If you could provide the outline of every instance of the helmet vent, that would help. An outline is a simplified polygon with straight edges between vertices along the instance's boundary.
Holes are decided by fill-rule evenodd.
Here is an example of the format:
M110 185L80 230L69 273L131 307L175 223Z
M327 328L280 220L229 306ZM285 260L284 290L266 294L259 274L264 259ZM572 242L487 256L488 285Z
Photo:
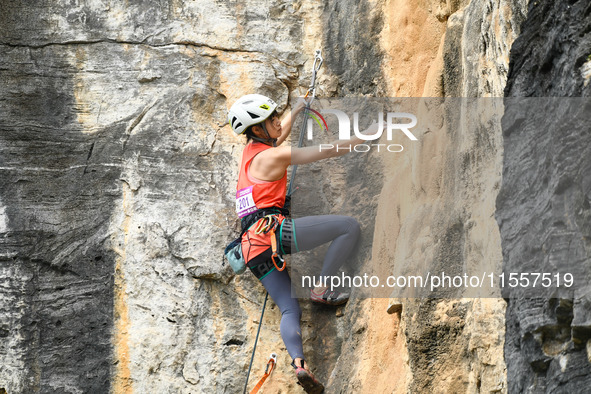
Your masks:
M234 123L237 121L237 117L234 116L232 119L231 124L234 129L235 127Z
M234 127L234 129L237 129L242 126L242 123L238 122L240 123L237 123Z
M254 119L260 118L260 116L251 112L247 111L247 112L253 120Z
M254 101L252 100L247 100L249 101L245 101L241 104L245 105L250 104Z

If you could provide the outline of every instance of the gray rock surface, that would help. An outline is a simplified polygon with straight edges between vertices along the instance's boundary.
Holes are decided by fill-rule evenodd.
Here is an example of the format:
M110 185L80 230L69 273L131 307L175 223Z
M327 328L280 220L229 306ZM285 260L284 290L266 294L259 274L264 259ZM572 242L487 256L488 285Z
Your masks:
M507 363L509 392L583 392L588 390L591 373L589 353L591 336L589 298L590 224L590 152L588 100L560 98L530 100L529 109L516 110L518 99L507 100L506 113L503 123L505 154L502 189L497 202L497 217L502 235L505 272L530 272L572 273L576 282L572 289L562 287L552 294L532 298L518 293L508 300L505 357ZM559 2L542 0L530 3L528 17L522 26L522 34L516 41L511 52L511 68L505 94L510 97L529 96L578 96L589 97L588 76L585 72L589 51L590 4L586 1Z
M221 265L221 251L236 229L233 211L234 173L242 142L225 127L227 103L253 88L273 96L284 108L304 59L298 50L303 26L290 4L244 3L242 13L224 3L147 2L132 4L92 1L67 3L52 1L40 3L5 2L1 5L0 166L2 301L0 387L10 392L193 392L208 388L220 392L232 392L243 383L243 371L253 338L249 315L258 316L262 293L251 278L227 287L229 268ZM226 365L232 359L238 374Z
M72 392L108 390L111 365L111 336L113 317L113 288L114 252L108 245L110 218L116 199L120 197L119 183L122 151L119 139L125 128L124 121L115 122L110 129L94 135L86 134L76 121L77 109L73 95L75 67L59 47L46 47L35 49L2 45L0 49L2 66L0 133L0 200L3 206L0 245L2 338L0 380L8 392L51 392L63 389Z
M444 56L443 91L446 97L502 97L509 66L509 52L513 42L520 32L520 26L526 15L526 0L503 0L499 1L479 0L474 0L469 2L460 2L462 7L449 16L444 45Z

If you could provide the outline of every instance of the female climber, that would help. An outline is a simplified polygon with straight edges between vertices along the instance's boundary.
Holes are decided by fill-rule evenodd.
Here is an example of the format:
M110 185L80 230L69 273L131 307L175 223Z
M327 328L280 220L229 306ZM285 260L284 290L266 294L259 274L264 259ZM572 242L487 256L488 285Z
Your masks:
M280 255L312 249L324 243L331 242L324 258L321 276L334 275L350 254L360 234L359 224L354 218L334 215L304 217L292 219L287 218L288 213L284 206L286 199L287 171L288 166L308 163L345 154L344 146L356 145L364 141L357 138L347 141L336 141L331 144L336 148L320 150L316 147L293 148L289 146L280 146L290 133L292 118L302 110L305 102L301 101L281 121L276 111L277 105L271 98L257 94L249 94L241 98L231 106L228 117L230 124L235 134L246 134L247 144L243 152L239 173L236 208L244 231L242 239L243 256L251 272L259 279L282 313L280 328L281 336L292 359L299 384L309 393L322 393L324 388L309 370L303 352L300 324L301 312L297 299L291 298L291 280ZM313 302L335 305L345 304L349 298L348 294L330 290L325 287L312 288L310 297Z

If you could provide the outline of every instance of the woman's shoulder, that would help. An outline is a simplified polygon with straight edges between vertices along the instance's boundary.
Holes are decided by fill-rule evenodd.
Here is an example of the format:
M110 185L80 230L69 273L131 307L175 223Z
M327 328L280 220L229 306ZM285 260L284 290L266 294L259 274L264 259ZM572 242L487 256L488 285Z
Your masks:
M278 147L268 147L255 154L252 161L254 172L261 171L259 178L264 179L278 179L282 176L282 172L286 170L291 163L291 151L290 147L285 147L282 146ZM268 173L270 172L274 173L271 175Z

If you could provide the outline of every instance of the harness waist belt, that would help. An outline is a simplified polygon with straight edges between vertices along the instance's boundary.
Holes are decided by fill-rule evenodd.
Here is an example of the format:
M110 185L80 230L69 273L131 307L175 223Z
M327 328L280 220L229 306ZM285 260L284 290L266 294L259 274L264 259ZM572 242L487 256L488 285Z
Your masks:
M276 214L280 214L284 216L289 216L289 210L284 208L274 207L270 207L268 208L264 208L256 211L251 214L246 216L241 219L241 228L243 233L255 223L260 219L268 215Z

